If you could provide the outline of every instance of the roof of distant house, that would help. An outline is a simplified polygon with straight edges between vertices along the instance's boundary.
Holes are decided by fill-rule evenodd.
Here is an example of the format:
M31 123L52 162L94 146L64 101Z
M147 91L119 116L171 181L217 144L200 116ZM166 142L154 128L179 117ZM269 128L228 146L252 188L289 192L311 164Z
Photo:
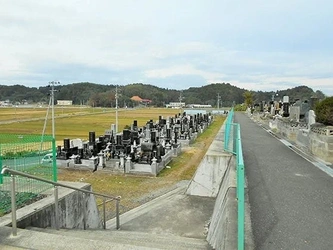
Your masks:
M142 100L143 99L138 96L132 96L130 99L134 101L136 101L141 102Z
M151 103L153 101L149 99L142 99L141 103L142 102L147 103Z

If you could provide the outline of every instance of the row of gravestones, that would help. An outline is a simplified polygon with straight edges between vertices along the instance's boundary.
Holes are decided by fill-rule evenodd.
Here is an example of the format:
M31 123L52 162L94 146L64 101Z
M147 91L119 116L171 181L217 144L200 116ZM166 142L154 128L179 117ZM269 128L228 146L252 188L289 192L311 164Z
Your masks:
M288 96L284 96L281 101L272 101L268 103L264 102L264 101L257 105L261 112L267 112L273 115L280 115L283 117L287 117L290 121L306 123L308 125L315 124L315 114L313 110L313 107L316 100L313 98L310 103L307 100L303 101L297 100L293 103L290 103Z
M78 139L71 140L67 138L64 141L64 146L57 146L57 159L62 160L73 159L75 164L81 164L83 160L94 160L96 167L106 160L110 159L131 158L131 162L146 163L150 164L155 157L159 163L167 148L177 147L180 140L188 141L199 132L200 132L212 122L212 115L199 113L198 114L188 115L185 113L175 115L175 117L169 117L165 120L161 115L156 123L152 120L148 121L145 126L139 128L135 119L130 129L125 129L120 133L115 134L115 127L113 126L102 135L97 138L95 136L95 132L89 131L89 141L85 141Z

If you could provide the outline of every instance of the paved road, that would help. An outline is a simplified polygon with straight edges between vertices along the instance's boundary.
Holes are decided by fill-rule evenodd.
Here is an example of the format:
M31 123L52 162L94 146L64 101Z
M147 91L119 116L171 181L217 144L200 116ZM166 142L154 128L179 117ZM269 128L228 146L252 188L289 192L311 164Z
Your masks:
M238 113L235 116L235 122L240 123L242 136L243 150L248 186L248 190L251 213L252 227L256 249L262 249L267 250L272 249L333 250L333 178L291 150L277 139L273 137L244 114Z

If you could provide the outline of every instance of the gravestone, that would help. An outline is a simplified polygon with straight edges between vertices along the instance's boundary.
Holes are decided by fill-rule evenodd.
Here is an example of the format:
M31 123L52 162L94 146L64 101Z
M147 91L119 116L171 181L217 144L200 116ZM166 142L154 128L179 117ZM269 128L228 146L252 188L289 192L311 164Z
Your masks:
M308 115L308 127L310 128L311 125L315 123L316 123L316 119L315 121L316 116L314 111L313 110L309 110Z
M300 106L291 106L290 109L290 116L289 116L291 120L299 122L300 116Z
M289 115L289 96L283 96L283 100L282 103L283 101L282 113L283 117L288 117Z

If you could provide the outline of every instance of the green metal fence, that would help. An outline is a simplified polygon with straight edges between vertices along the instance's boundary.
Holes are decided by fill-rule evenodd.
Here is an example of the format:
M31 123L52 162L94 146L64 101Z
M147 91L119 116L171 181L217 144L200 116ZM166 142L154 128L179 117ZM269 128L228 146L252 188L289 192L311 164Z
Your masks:
M233 123L232 125L234 113L233 109L231 109L228 114L225 125L224 142L224 150L235 154L236 152L233 151L233 136L232 138L233 132Z
M233 122L234 111L232 109L228 115L226 122L225 128L224 145L224 150L232 153L236 155L236 173L237 183L236 190L238 209L237 224L237 228L238 250L243 250L245 247L245 169L243 157L241 137L240 126L239 124Z
M8 197L10 197L10 176L1 174L2 168L7 167L11 169L20 171L50 180L57 181L57 172L55 148L55 142L52 136L46 135L27 135L5 134L0 134L0 215L10 211L10 198L8 203ZM17 207L21 206L30 200L38 198L39 194L52 187L51 185L35 180L28 179L24 177L16 177L16 185Z

